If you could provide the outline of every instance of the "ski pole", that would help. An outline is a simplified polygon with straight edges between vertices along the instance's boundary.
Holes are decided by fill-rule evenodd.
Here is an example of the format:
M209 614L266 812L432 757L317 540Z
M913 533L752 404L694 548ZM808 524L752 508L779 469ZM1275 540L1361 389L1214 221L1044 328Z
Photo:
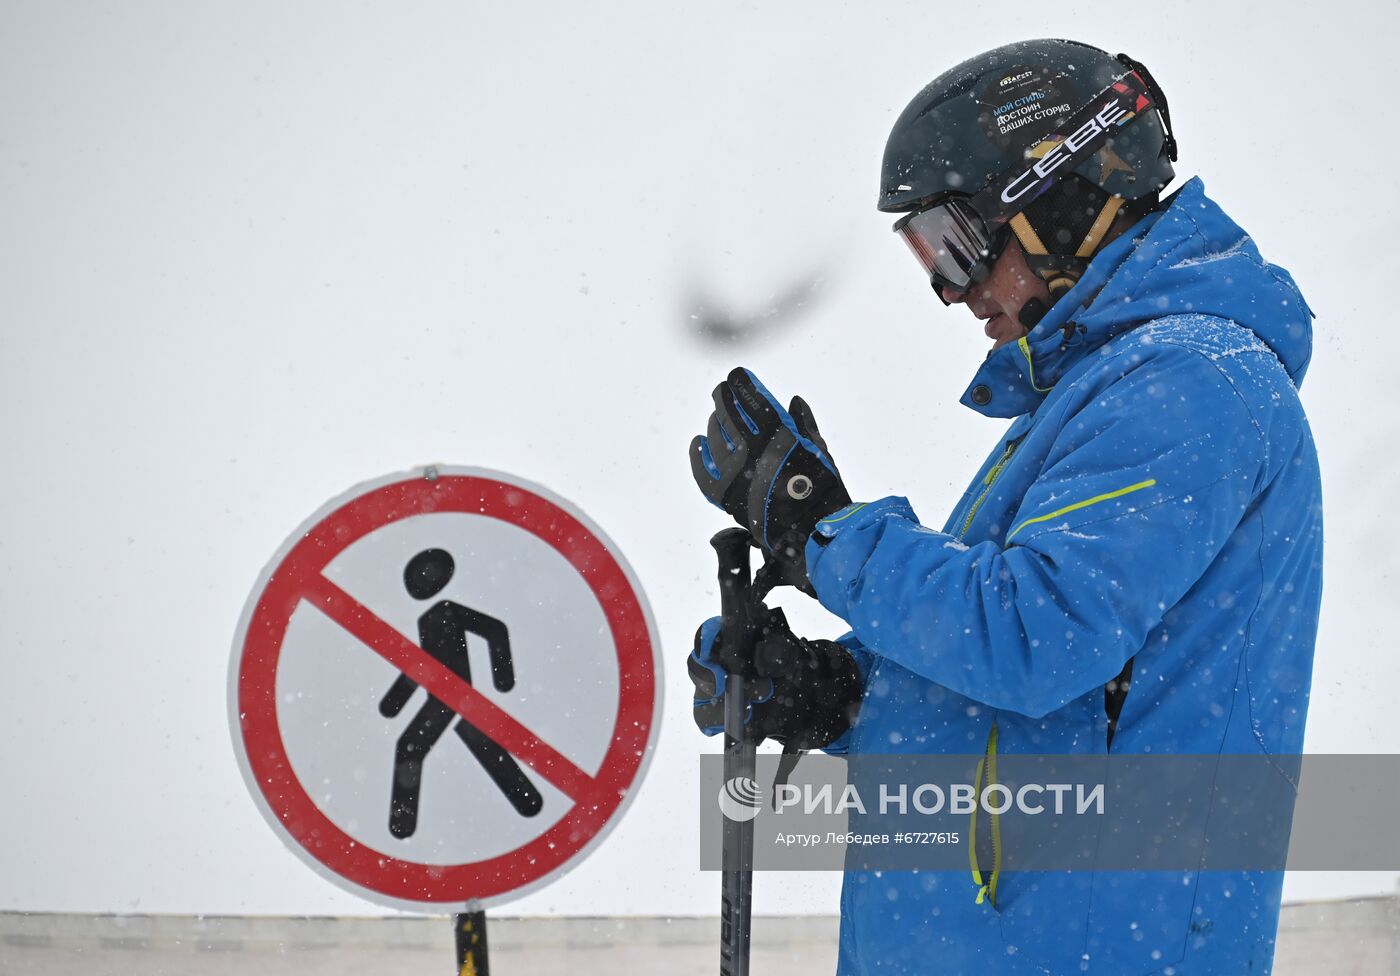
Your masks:
M739 780L739 785L756 795L756 742L745 726L749 695L747 685L752 670L753 649L756 633L750 587L750 533L735 527L716 534L710 541L718 556L722 620L720 659L727 672L724 700L725 742L723 772L726 785ZM723 820L720 976L748 976L750 952L753 833L752 819L738 822L726 816Z

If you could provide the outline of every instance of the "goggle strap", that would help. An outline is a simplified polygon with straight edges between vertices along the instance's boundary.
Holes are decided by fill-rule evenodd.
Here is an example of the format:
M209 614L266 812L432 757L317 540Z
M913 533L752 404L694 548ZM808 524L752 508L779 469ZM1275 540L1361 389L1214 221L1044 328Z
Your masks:
M1163 92L1145 65L1125 54L1121 53L1117 55L1117 60L1138 74L1146 85L1151 98L1161 117L1164 131L1164 148L1170 161L1175 162L1178 158L1177 144L1172 129L1167 101Z
M1097 152L1117 129L1156 105L1145 79L1130 69L1080 107L1053 133L1039 140L1041 145L1049 144L1055 147L1038 161L1027 158L994 177L987 186L972 197L968 204L990 227L1005 223L1053 185L1057 170L1072 171ZM1113 111L1117 113L1105 119L1105 114Z

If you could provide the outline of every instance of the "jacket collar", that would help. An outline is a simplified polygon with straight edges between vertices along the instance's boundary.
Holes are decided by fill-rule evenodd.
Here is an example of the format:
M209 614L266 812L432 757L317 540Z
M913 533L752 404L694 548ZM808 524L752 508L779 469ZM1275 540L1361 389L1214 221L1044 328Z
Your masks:
M1174 314L1197 313L1227 318L1251 330L1275 352L1296 384L1302 380L1311 355L1311 312L1287 270L1266 262L1249 236L1207 196L1200 178L1193 178L1155 210L1113 241L1095 257L1076 286L1066 293L1026 337L1001 347L986 359L961 397L964 404L985 415L1010 418L1033 412L1056 383L1088 354L1120 334L1146 322Z
M1061 297L1027 336L999 348L986 359L963 394L961 403L988 417L1012 418L1034 411L1060 378L1089 352L1106 342L1116 331L1091 336L1072 319L1090 305L1142 241L1162 214L1159 210L1148 215L1116 239L1095 257L1077 284Z

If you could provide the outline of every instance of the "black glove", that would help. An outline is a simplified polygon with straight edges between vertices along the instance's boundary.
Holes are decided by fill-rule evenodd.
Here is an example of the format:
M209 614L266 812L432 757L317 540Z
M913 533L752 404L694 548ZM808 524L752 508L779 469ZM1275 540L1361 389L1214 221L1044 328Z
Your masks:
M747 369L737 368L713 392L715 410L710 417L706 435L693 439L690 449L693 476L706 497L751 532L781 581L814 595L806 574L804 546L819 520L847 506L851 501L807 404L796 396L787 411Z
M859 708L863 690L859 671L850 653L836 641L804 640L793 635L781 610L768 610L755 647L754 672L746 724L755 731L759 742L769 737L783 744L787 750L821 748L836 740L849 729ZM724 692L728 673L720 663L721 618L715 617L704 622L696 633L694 648L688 660L688 670L694 686L694 717L697 725L706 736L724 731Z

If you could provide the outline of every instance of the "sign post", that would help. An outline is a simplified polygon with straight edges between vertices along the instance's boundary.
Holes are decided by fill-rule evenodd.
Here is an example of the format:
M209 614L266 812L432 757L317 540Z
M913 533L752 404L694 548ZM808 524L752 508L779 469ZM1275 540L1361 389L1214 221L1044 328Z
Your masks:
M479 907L455 916L455 939L457 970L458 976L489 976L489 962L485 911Z
M414 909L469 905L458 921L459 972L485 973L485 909L549 883L592 852L627 807L646 769L661 716L661 672L655 626L640 586L615 546L575 507L539 487L500 473L474 469L429 468L367 482L326 504L291 535L262 573L242 613L230 665L229 719L238 760L250 792L277 835L309 866L339 886L389 907Z

